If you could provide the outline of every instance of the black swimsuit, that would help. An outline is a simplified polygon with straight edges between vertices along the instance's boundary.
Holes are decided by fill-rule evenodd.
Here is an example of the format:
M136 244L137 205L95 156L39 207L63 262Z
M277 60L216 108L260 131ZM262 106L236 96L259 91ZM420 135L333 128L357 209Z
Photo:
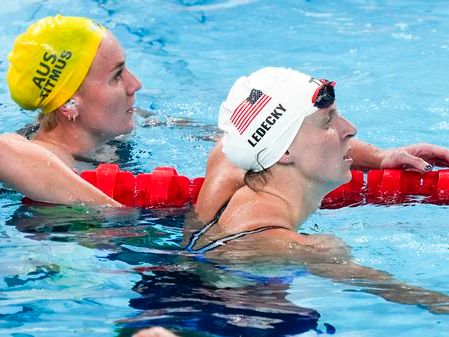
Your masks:
M200 248L196 249L193 248L202 235L206 233L210 228L218 222L228 203L225 203L210 222L203 226L200 230L193 233L190 239L189 244L184 248L190 253L203 254L216 248L225 245L229 241L237 239L245 236L262 232L267 230L276 229L280 228L285 229L285 227L279 226L266 226L251 230L241 232L229 235L225 237L215 240L208 244Z

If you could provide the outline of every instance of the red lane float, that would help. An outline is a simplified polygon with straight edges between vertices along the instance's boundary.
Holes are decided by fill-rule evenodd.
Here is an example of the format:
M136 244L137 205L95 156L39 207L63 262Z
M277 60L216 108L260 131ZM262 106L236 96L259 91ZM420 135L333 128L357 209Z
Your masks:
M195 203L204 178L200 178L190 179L184 176L178 175L176 169L169 167L158 167L150 173L139 174L135 176L130 172L120 170L117 164L101 164L95 170L82 172L80 176L112 198L127 206L140 207L181 207L188 203Z
M420 202L439 204L449 204L449 170L443 170L424 173L400 170L371 170L365 175L362 171L352 170L352 180L326 195L322 203L322 208L337 208L358 205L364 203L389 204L411 202L421 195ZM180 207L190 203L195 203L204 178L190 179L177 173L176 169L169 167L158 167L149 173L134 175L130 172L120 170L117 164L101 164L95 170L81 172L81 177L114 199L127 206L152 208L161 207Z
M322 208L337 208L346 206L357 205L364 203L385 204L393 204L417 201L424 203L441 204L449 204L449 170L442 170L423 173L401 170L390 169L388 170L371 170L366 174L367 180L365 184L364 179L364 174L360 171L352 171L352 177L351 181L339 187L324 197L322 204Z

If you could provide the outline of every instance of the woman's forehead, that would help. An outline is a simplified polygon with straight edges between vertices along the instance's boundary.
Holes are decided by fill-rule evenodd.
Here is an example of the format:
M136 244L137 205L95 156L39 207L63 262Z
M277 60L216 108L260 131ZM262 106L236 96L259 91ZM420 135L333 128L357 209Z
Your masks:
M101 43L96 56L89 71L89 74L102 73L108 73L114 70L119 64L123 64L125 61L125 55L123 49L117 40L112 33L108 32L103 39Z
M326 108L318 109L316 112L309 116L310 117L314 119L317 118L323 118L328 117L328 116L333 114L338 113L337 107L335 103L333 103L333 104Z

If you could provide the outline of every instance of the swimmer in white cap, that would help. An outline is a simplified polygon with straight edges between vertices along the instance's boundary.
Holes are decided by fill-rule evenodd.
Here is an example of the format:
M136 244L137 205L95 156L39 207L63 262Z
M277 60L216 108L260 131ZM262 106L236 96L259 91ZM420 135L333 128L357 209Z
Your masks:
M338 186L350 180L351 176L350 170L353 160L350 155L351 140L356 134L356 128L339 114L335 101L334 82L318 79L291 69L281 68L264 68L248 76L239 78L220 107L219 126L223 131L222 150L228 161L244 172L244 185L236 190L219 210L213 219L200 226L196 225L186 229L186 250L194 254L205 254L213 259L274 261L278 258L306 265L310 272L342 282L356 285L365 284L366 292L375 287L377 294L388 300L403 303L423 305L433 312L449 312L449 296L424 289L403 284L395 280L387 273L358 265L351 260L348 249L340 239L329 235L312 235L298 234L299 226L319 207L323 197Z
M332 95L334 83L328 83L291 70L279 68L265 68L247 77L243 77L236 81L220 110L219 127L225 134L208 156L205 181L199 194L196 210L198 218L204 222L210 221L225 202L240 188L244 186L245 173L249 182L251 176L260 178L268 176L263 174L257 175L252 173L266 170L277 162L284 165L286 160L291 162L294 158L288 149L304 120L315 113L318 105L312 105L310 95L315 99L319 93L313 90L321 88ZM397 168L404 169L412 169L422 172L431 171L434 166L449 166L449 151L445 148L430 144L415 144L388 150L382 150L352 137L353 135L346 140L344 157L341 163L350 164L351 168L360 170ZM303 161L301 165L310 165L312 159L323 159L322 165L337 153L311 152L312 147L308 146L302 155ZM335 124L345 121L333 108L329 108L328 118L329 129L333 130ZM336 180L328 180L325 185L337 187L343 182ZM278 73L280 78L275 81L265 81ZM293 87L301 79L308 79L300 86ZM338 174L334 167L328 167L333 174ZM292 106L297 113L291 115ZM273 99L279 98L279 102Z

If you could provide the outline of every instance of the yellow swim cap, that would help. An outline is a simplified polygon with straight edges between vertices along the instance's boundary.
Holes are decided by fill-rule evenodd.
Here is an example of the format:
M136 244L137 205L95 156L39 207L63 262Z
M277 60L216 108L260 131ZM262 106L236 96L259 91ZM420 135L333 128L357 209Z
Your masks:
M58 15L54 17L47 17L39 20L28 28L26 32L17 37L12 51L9 55L10 64L7 75L7 80L12 98L20 107L29 110L41 109L43 113L50 113L65 103L77 90L84 80L93 61L105 32L106 28L89 19L81 17L66 17Z

